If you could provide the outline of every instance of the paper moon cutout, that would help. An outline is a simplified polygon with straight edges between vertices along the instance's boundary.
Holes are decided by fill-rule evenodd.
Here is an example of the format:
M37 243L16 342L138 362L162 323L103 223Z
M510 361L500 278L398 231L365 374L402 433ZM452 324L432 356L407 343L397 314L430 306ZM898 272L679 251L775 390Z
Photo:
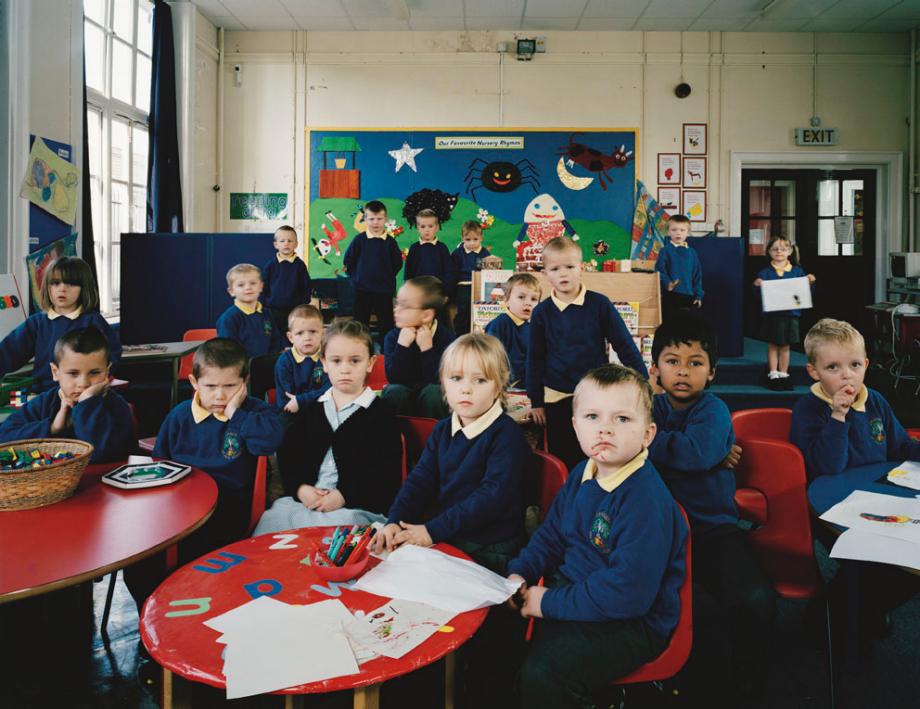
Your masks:
M592 177L579 177L570 173L566 168L564 158L560 158L557 164L557 174L562 184L572 190L582 190L586 188L596 179Z

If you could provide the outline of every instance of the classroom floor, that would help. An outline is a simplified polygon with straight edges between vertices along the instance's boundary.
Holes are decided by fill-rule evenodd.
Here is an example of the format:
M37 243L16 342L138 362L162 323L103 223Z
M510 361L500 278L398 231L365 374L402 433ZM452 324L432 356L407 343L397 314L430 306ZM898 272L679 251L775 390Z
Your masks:
M109 626L109 644L104 643L98 630L108 581L104 581L11 604L0 605L0 707L31 708L64 707L152 709L158 705L158 691L140 685L137 678L139 640L136 607L119 579ZM885 709L914 706L920 693L920 652L916 649L920 630L920 595L895 611L891 634L873 645L871 652L861 657L858 674L843 671L843 649L835 649L838 666L838 708ZM770 649L770 668L763 697L744 704L745 709L815 709L828 707L826 641L821 629L806 621L806 602L781 601ZM402 682L384 686L383 707L428 709L444 705L437 692L439 669L434 667L421 682L426 692ZM242 707L281 707L279 697L261 697L228 703L219 691L178 679L175 691L176 708L228 706ZM868 383L886 395L905 426L920 426L920 401L912 395L915 384L905 383L895 392L882 370L871 370ZM631 691L627 707L650 709L657 707L709 707L708 703L691 702L644 687ZM351 707L350 694L308 698L307 707ZM828 579L836 571L836 563L828 559L826 551L819 543L818 554L823 572Z

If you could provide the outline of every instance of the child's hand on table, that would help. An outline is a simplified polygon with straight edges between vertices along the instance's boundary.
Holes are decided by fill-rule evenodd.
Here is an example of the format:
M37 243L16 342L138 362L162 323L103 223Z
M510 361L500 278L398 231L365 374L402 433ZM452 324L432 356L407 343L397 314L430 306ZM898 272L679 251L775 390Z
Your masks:
M524 593L527 588L526 580L518 574L512 574L507 577L507 581L519 584L518 590L508 599L507 603L509 607L516 611L520 611L524 598Z
M733 444L729 452L720 465L725 468L732 469L736 467L740 460L742 452L742 448L738 444Z
M535 617L542 618L541 604L542 598L548 589L543 586L530 586L523 591L524 603L521 609L521 616L525 618Z
M231 419L235 413L242 405L248 395L247 382L244 380L237 391L230 400L225 408L224 415L229 419Z
M433 541L424 525L416 525L400 522L398 526L402 529L395 535L394 542L396 546L400 546L404 544L411 544L424 547L429 547L433 545Z
M61 399L61 405L60 409L53 420L50 427L50 433L53 435L59 435L69 427L70 417L72 406L71 402L66 399Z
M315 509L315 505L319 503L328 492L327 490L320 490L312 485L302 484L297 491L297 497L304 505L307 509Z
M417 335L417 328L405 327L400 330L397 342L400 345L404 347L409 347L416 341Z
M541 426L546 426L546 416L544 407L532 407L530 415L533 422L534 423Z
M326 493L321 496L319 501L311 508L321 512L330 512L344 507L345 503L344 495L337 489L329 490L317 490L321 493Z
M856 389L851 385L846 385L834 394L832 407L832 417L839 421L844 422L852 404L856 396Z
M424 352L430 350L433 346L433 337L431 329L427 327L421 327L417 329L415 341L421 351Z
M299 410L299 405L295 395L285 392L285 396L287 396L289 400L288 401L283 408L284 411L290 413L297 413Z
M386 525L377 531L370 544L374 553L379 553L385 550L392 551L396 548L395 539L396 535L401 531L400 525L393 523Z
M107 380L93 385L84 390L78 398L78 403L86 400L94 396L100 396L105 394L109 388L109 382Z

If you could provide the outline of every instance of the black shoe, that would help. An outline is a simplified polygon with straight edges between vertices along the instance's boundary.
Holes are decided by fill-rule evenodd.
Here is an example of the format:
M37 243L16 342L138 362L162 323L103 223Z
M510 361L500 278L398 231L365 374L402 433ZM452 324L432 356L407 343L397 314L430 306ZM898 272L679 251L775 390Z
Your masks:
M148 658L139 658L138 663L137 674L138 684L154 692L159 687L162 681L162 668L155 662Z
M793 388L793 384L791 376L784 376L786 377L781 377L776 380L777 384L777 391L791 391Z

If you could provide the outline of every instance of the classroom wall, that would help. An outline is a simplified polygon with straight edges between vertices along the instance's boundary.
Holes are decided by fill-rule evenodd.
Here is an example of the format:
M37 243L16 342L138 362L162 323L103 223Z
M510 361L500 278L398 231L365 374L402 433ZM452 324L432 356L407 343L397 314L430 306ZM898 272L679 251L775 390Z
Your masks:
M729 164L732 151L795 151L793 128L807 126L813 109L812 72L816 65L818 113L824 126L839 128L841 140L835 151L902 151L906 160L907 138L909 34L863 34L652 32L546 32L547 53L523 63L495 51L498 42L515 38L511 32L227 32L225 36L224 95L223 192L288 192L293 202L291 221L301 230L304 216L304 126L639 127L639 177L655 192L657 152L679 152L683 122L709 123L708 221L730 222ZM238 231L266 231L278 225L274 222L230 222L227 201L213 223L198 222L198 228ZM690 98L676 99L672 88L683 79L693 86ZM234 86L233 65L242 66L242 85ZM203 190L208 179L196 174L196 190ZM799 148L820 160L821 148Z

